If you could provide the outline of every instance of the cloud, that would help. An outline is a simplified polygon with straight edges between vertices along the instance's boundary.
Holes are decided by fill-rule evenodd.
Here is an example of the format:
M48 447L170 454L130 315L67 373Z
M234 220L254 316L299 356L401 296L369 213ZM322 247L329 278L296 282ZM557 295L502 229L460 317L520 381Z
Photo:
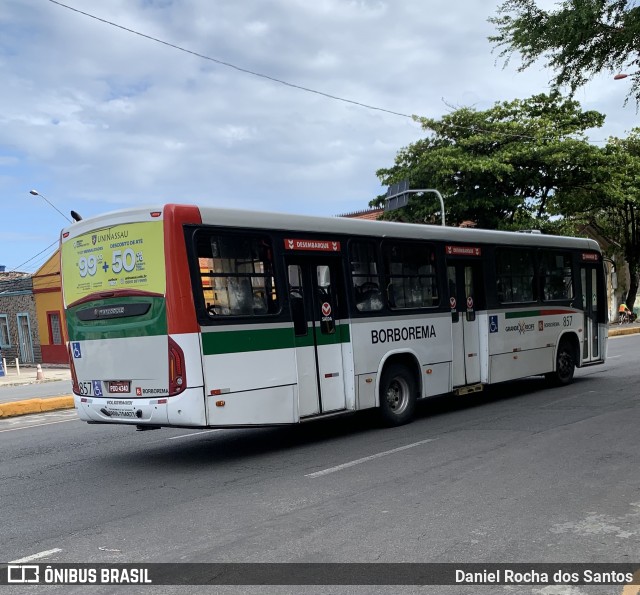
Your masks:
M24 220L24 193L34 186L66 213L72 208L87 216L118 207L175 201L325 215L360 209L382 191L374 171L391 165L398 150L423 136L419 126L408 118L367 109L263 78L163 45L44 1L5 0L0 11L0 75L3 81L0 110L0 201L12 205L0 212L0 225L18 231ZM427 6L417 0L400 2L360 0L274 0L270 3L195 0L149 1L112 0L106 4L85 0L68 0L71 6L203 55L306 88L409 115L440 116L454 106L473 105L482 110L499 101L547 90L548 73L542 67L518 74L513 66L503 69L486 38L493 30L486 20L496 8L482 3L459 4L435 0ZM594 133L601 138L630 129L635 119L635 106L622 107L626 88L605 78L593 82L580 98L587 108L606 110L608 129ZM32 200L29 204L30 228L54 239L61 221L46 204ZM39 246L27 237L2 245L0 252L27 254Z

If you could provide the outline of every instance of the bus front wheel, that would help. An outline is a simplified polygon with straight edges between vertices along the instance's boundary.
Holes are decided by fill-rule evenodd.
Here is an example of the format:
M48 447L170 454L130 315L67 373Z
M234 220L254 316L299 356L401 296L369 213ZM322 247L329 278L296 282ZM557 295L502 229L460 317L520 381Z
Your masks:
M560 345L556 357L556 371L547 375L547 377L553 384L562 386L571 383L573 379L576 365L574 350L569 342L563 341Z
M389 426L398 426L409 422L413 416L416 402L417 389L415 377L406 366L399 364L390 364L383 372L380 385L380 410L383 422Z

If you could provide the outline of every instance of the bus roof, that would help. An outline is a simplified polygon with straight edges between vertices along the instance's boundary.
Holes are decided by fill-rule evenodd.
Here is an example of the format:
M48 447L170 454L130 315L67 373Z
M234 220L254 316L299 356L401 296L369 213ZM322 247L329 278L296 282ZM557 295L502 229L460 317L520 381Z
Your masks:
M209 225L303 233L337 234L351 236L368 236L410 239L438 240L445 242L476 244L491 244L552 247L600 251L598 243L591 239L528 233L449 227L434 225L376 221L336 217L326 217L218 208L214 207L198 207L203 225ZM157 215L153 219L150 213L164 212L164 206L151 206L112 212L75 223L64 229L62 233L68 233L67 239L71 238L91 230L133 221L146 221L157 220ZM183 205L174 205L176 209L194 207Z

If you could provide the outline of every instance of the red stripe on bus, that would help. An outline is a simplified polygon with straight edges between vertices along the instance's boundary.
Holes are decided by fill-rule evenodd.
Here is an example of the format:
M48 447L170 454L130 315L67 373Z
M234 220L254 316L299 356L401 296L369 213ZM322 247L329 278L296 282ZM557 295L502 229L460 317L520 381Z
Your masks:
M194 206L170 204L164 207L164 241L166 276L166 301L168 333L171 334L199 332L200 328L197 322L194 301L194 295L192 291L183 228L184 224L202 224L202 219L199 209Z

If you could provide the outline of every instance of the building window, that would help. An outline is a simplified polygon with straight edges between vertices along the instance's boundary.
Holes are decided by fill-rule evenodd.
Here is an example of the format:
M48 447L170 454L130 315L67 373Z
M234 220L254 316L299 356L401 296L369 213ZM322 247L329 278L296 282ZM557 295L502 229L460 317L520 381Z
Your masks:
M6 348L11 347L10 336L9 332L8 319L8 315L4 314L0 314L0 348Z
M63 343L62 338L62 332L61 327L60 316L59 312L48 312L47 314L49 331L50 343L52 345L60 345Z

